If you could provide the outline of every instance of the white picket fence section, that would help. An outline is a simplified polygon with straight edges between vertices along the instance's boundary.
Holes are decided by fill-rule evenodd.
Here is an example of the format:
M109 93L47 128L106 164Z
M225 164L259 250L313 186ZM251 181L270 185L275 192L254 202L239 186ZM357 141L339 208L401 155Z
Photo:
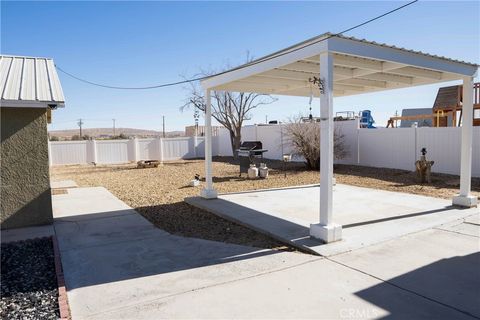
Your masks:
M461 127L433 128L424 127L418 128L398 128L358 129L358 120L335 122L335 129L343 134L348 156L337 163L377 167L394 168L408 170L414 170L414 163L419 158L421 148L427 148L427 157L435 162L432 171L458 175L460 171L460 161ZM199 158L204 157L204 137L183 137L179 138L161 138L117 140L67 141L49 142L50 165L81 164L95 163L104 164L115 164L141 160L156 159L162 161ZM269 150L264 154L264 158L282 160L282 154L291 153L291 145L286 137L284 125L254 125L242 127L242 140L262 141L264 149ZM218 136L213 137L212 152L213 156L232 156L229 133L226 129L220 129ZM473 127L473 137L472 177L480 177L480 127ZM296 161L304 161L300 157Z

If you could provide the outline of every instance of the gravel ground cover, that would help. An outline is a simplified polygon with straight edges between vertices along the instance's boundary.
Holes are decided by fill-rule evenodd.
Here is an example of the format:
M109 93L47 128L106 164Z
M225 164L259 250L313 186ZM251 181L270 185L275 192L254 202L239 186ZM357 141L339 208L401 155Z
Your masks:
M1 244L1 284L0 319L59 319L58 296L58 292L52 243L50 238L37 239Z
M190 160L170 162L156 168L137 169L135 164L108 166L60 166L51 168L51 176L53 180L73 179L80 186L104 186L119 198L135 209L157 226L171 233L179 235L267 248L283 247L281 243L249 229L225 220L207 212L190 206L183 202L184 197L198 196L200 188L189 187L188 183L197 173L202 175L204 171L204 160ZM351 185L444 198L450 198L458 192L459 178L453 175L432 174L432 185L418 185L415 173L401 170L340 165L335 167L335 175L337 182ZM288 163L286 177L284 176L283 163L279 161L266 161L270 170L268 180L248 180L245 175L239 177L237 164L230 158L215 157L213 165L215 187L220 193L311 184L319 183L319 172L305 170L302 163ZM480 179L473 179L472 188L477 196L480 195Z

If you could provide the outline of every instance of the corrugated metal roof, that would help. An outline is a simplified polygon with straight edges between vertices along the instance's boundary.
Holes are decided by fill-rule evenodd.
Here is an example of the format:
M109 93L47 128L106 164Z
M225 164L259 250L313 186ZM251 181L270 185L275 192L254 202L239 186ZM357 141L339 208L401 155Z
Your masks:
M455 62L479 67L479 65L475 63L468 62L461 60L454 59L443 56L436 55L410 49L407 49L402 47L398 47L393 45L389 45L384 43L379 43L374 41L370 41L365 39L360 39L353 37L349 37L338 34L326 33L318 37L332 36L345 39L356 41L379 46L405 51L411 53L419 54L435 58L437 58L453 62Z
M371 41L364 39L360 39L353 37L348 37L343 35L327 32L322 34L306 40L273 53L259 58L226 71L227 72L242 68L251 65L261 62L289 52L290 51L295 51L299 49L310 45L317 42L323 41L324 39L336 37L364 43L379 46L403 51L427 56L440 59L463 64L479 67L479 65L475 63L467 62L463 61L436 55L395 46L383 43L379 43ZM210 76L215 78L215 75Z
M30 103L54 103L58 106L63 106L65 101L62 89L56 69L53 60L49 58L29 57L0 55L0 90L2 105L4 105L8 102L17 102L17 104L23 101Z

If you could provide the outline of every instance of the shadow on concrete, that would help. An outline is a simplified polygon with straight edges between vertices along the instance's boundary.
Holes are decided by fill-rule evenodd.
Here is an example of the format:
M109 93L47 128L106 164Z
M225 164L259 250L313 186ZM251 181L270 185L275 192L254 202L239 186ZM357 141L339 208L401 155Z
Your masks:
M187 238L173 235L157 228L144 219L133 210L128 214L123 210L119 210L119 216L112 212L99 213L88 215L88 219L83 215L59 219L55 221L55 228L60 247L65 277L68 290L90 286L139 278L243 260L275 254L281 252L276 250L264 250L257 248L193 238Z
M356 223L342 225L343 229L349 228L367 225L384 222L389 221L396 220L413 217L420 216L437 213L440 212L453 209L467 209L469 208L464 208L450 205L452 206L448 206L441 208L437 209L418 212L409 214L383 218L379 219L364 221Z
M388 316L383 317L383 319L414 319L419 318L418 311L414 308L407 310L397 297L385 294L392 291L388 288L394 285L424 298L426 303L433 303L438 305L442 305L446 308L455 310L473 318L480 319L480 253L478 252L469 255L443 259L399 276L377 285L355 293L359 297L389 312ZM423 314L421 318L429 318L429 314ZM361 313L362 309L357 311Z
M310 238L309 227L270 215L235 203L230 201L219 198L211 200L207 200L200 197L185 198L185 202L191 205L213 213L221 217L229 220L267 235L282 242L287 243L300 250L314 254L318 254L309 248L311 247L321 245L320 241Z
M185 202L214 214L270 236L302 251L318 255L331 255L361 247L368 243L376 243L428 228L440 223L434 218L439 214L449 211L455 211L456 207L445 205L427 208L409 208L408 212L402 208L395 216L390 207L383 215L360 219L353 216L348 220L344 218L342 226L345 232L343 240L325 246L322 241L310 237L310 223L316 223L312 221L304 221L305 217L295 212L295 208L290 208L290 213L282 212L280 208L273 203L269 206L263 205L264 201L270 201L274 202L282 200L289 196L284 194L275 201L275 197L280 197L274 194L260 197L264 193L276 192L272 190L245 192L251 194L232 202L228 197L209 200L198 197L185 198ZM302 188L318 188L318 186L306 186ZM308 210L307 206L297 210ZM417 225L415 217L420 217ZM309 201L303 197L301 201ZM388 222L394 222L396 226Z

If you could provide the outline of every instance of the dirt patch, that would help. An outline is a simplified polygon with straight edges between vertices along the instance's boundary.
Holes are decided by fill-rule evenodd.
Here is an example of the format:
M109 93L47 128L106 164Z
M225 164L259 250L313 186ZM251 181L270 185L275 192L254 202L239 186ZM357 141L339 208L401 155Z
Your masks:
M51 176L53 180L73 179L80 186L103 186L159 227L173 234L265 248L280 248L284 245L264 235L226 220L200 209L194 208L183 202L183 198L198 195L201 187L189 187L188 184L196 174L204 175L204 160L192 160L169 162L157 168L136 169L136 164L110 166L70 166L52 167ZM335 175L337 182L352 185L449 199L458 193L458 177L433 173L431 186L418 184L414 173L410 171L340 165L335 167ZM219 157L214 159L213 167L215 188L221 193L312 184L319 183L319 172L305 170L302 163L288 163L285 177L282 161L266 161L270 169L269 178L264 180L249 180L244 176L239 178L239 169L232 159ZM472 188L474 195L480 196L480 179L472 179Z

